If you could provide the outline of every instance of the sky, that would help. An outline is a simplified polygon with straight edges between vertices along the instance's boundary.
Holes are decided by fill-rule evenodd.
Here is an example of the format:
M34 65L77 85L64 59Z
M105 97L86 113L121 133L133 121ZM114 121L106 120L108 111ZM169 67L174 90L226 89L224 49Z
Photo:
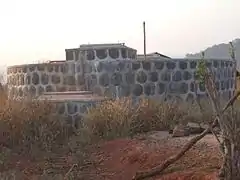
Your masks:
M143 53L143 33L142 22L146 21L147 52L159 52L172 57L183 57L188 53L195 53L215 44L226 43L236 38L240 38L240 0L150 0L146 1L142 0L123 0L119 1L113 0L5 0L0 0L0 66L39 62L47 60L65 60L65 48L77 48L80 44L95 43L113 43L124 42L128 46L138 49L138 53Z

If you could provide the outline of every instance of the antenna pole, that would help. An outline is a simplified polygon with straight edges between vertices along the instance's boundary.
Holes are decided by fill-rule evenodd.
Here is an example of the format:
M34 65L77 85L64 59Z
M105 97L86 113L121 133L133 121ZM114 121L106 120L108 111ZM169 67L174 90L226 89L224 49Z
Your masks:
M146 37L145 24L145 20L143 23L143 27L144 41L144 59L146 62Z

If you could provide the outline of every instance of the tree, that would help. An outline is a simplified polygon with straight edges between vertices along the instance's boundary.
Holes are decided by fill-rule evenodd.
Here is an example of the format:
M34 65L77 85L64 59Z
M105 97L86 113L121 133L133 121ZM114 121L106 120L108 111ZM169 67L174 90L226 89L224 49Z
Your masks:
M181 151L176 155L171 157L165 161L160 165L152 169L140 172L137 172L133 179L138 180L153 176L158 175L173 163L179 159L189 150L201 139L207 134L211 131L217 139L220 145L220 149L223 155L223 159L222 166L219 173L219 178L222 180L240 180L240 123L238 120L240 113L234 110L233 105L236 100L240 94L239 90L227 103L223 109L221 109L220 102L220 98L215 86L214 78L210 70L206 66L206 62L204 59L204 53L202 53L202 60L200 60L197 73L199 77L199 83L204 82L212 107L215 113L215 119L204 132L192 138L188 143L184 145ZM236 72L236 63L234 49L232 43L230 43L230 54L234 63L234 68ZM222 137L220 141L212 129L217 125L221 126L220 127ZM231 111L227 111L229 107L231 107Z

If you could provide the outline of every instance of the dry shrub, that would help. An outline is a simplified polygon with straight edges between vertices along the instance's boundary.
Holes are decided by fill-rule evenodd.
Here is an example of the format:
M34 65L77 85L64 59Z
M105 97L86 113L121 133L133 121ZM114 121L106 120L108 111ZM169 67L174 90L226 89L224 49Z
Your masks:
M17 149L25 152L28 151L30 152L33 148L44 151L49 151L56 145L62 142L68 138L70 132L67 126L64 125L62 119L57 119L51 115L54 107L48 102L44 102L25 100L16 101L12 100L8 100L0 108L0 144L12 149Z
M212 122L214 117L215 117L213 112L212 109L210 102L206 101L206 100L199 101L202 108L202 110L201 111L199 105L195 102L189 104L185 104L181 106L181 108L185 113L186 111L186 115L183 119L182 122L183 124L187 124L189 122L196 123L200 125L200 126L205 125L207 125Z
M131 131L133 134L152 131L157 130L167 130L182 119L185 115L185 113L176 102L164 102L160 103L149 99L141 99L139 103L135 108L134 111L134 115L131 121Z
M85 124L89 130L95 137L106 138L111 138L115 137L124 136L128 134L133 114L133 109L132 102L128 99L120 99L122 100L111 101L113 100L106 101L100 104L96 107L92 109L89 110L85 119Z
M7 100L7 91L6 86L2 85L0 81L0 108L4 106Z
M113 138L122 136L135 135L133 134L157 130L167 130L179 121L186 116L186 112L179 105L175 103L161 103L155 102L151 100L145 99L141 99L138 104L134 104L130 98L111 101L107 101L88 111L85 121L85 123L91 133L95 136L102 138Z

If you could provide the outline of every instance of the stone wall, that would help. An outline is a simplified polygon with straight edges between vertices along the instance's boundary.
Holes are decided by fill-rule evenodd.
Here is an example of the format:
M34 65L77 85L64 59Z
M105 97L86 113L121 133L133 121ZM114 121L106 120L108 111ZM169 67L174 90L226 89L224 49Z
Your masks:
M49 92L45 93L42 95L38 96L37 100L39 101L43 101L47 100L52 106L53 104L52 114L55 118L63 120L66 120L67 124L77 127L81 125L82 120L86 117L86 112L90 109L107 100L108 100L108 98L96 95L91 92L85 91L73 91L69 92Z
M78 48L66 50L66 61L54 62L39 64L33 64L7 67L7 79L10 98L16 98L28 96L37 97L42 100L40 95L46 96L46 94L51 94L51 98L47 98L56 105L56 114L63 116L71 124L75 126L79 123L86 112L87 108L108 99L102 96L114 98L131 97L136 100L141 97L150 98L157 100L168 100L174 98L185 101L191 101L196 97L196 93L202 98L206 97L206 93L204 84L199 83L196 76L196 72L199 59L177 59L165 58L157 56L148 56L145 62L142 57L138 58L136 50L121 44L104 44L102 45L83 45ZM229 99L234 93L236 86L236 72L234 64L232 60L207 59L207 67L210 69L214 76L216 87L222 98ZM91 91L96 95L100 95L100 100L96 100L96 97L87 98L87 95L75 96L84 92L50 93L43 92L65 92L67 91ZM54 101L53 93L56 96ZM60 94L65 97L60 98Z
M21 97L29 95L38 96L44 92L51 92L58 91L62 92L65 91L84 90L84 83L83 70L80 64L72 61L68 62L64 61L64 62L53 63L35 64L23 65L8 67L7 72L7 79L9 91L9 96L13 98L16 97Z
M121 44L103 44L101 45L84 45L80 46L80 48L67 49L65 50L66 58L67 61L82 61L86 60L90 61L95 60L108 60L112 59L116 60L129 59L136 59L137 55L137 50L133 49Z
M195 92L201 96L205 96L206 92L203 84L195 83L197 79L196 76L196 71L198 60L181 59L161 60L156 58L145 61L134 60L110 61L87 61L88 65L95 68L90 72L86 73L85 77L86 77L89 89L98 94L103 95L117 97L131 96L136 97L150 97L162 99L176 97L182 100L189 100L194 98L196 93ZM215 77L217 90L218 90L223 98L228 99L233 95L235 88L235 73L233 63L231 60L207 60L207 65L212 71Z
M88 109L94 107L99 103L102 101L79 101L75 100L77 101L60 101L56 103L53 103L56 105L55 112L52 112L55 114L59 116L59 115L64 119L65 119L68 124L74 126L78 126L80 125L82 120L85 116Z
M67 91L85 90L89 90L93 83L98 83L91 78L91 82L89 82L89 77L85 77L85 75L93 72L97 72L96 68L95 63L87 63L89 62L104 61L108 62L109 61L122 60L129 59L134 60L136 57L136 50L128 47L122 44L104 44L102 45L82 45L80 48L68 49L65 50L66 54L66 61L56 62L52 63L36 64L23 65L8 67L7 71L7 75L9 91L9 97L15 98L16 97L23 97L29 95L36 97L40 95L44 92L54 92L58 91L62 92Z
M34 96L38 96L44 92L85 90L92 91L98 95L114 97L124 97L128 96L137 97L151 97L161 99L176 97L182 100L190 100L194 98L196 92L201 96L206 96L204 85L196 83L196 68L199 60L195 59L167 59L151 58L146 61L133 59L115 59L108 57L102 60L95 56L95 58L85 58L77 60L56 63L34 64L8 67L8 77L9 93L10 97L19 97L30 94ZM216 86L222 97L228 99L233 95L235 88L235 72L232 60L207 60L207 65L212 71L216 80Z

